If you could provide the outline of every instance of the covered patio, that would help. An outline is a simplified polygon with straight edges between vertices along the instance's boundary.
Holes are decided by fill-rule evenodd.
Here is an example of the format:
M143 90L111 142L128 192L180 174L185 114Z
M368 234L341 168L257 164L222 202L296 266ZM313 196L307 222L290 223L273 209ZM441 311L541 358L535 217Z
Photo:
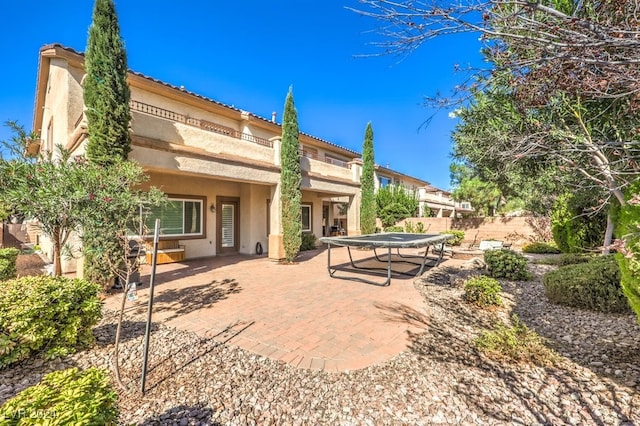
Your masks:
M363 368L392 358L408 346L410 333L418 333L426 327L429 308L413 285L414 277L395 275L389 287L379 287L357 282L333 279L328 276L326 249L320 248L300 253L296 264L286 265L269 260L266 256L244 255L220 256L157 266L154 297L153 321L196 333L297 367L337 372ZM147 310L151 267L145 264L141 272L142 286L137 287L137 301L127 301L126 312L144 317ZM332 262L349 263L346 248L332 249ZM122 293L107 297L105 308L113 310L119 309ZM355 260L370 261L374 253L367 250L352 251Z

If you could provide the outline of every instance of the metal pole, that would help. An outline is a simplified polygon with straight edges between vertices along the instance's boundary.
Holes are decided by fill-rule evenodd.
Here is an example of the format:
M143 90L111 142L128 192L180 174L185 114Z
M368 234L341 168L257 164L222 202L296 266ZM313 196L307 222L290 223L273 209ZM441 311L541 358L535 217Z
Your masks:
M153 248L152 265L150 279L149 300L145 336L145 340L143 354L143 360L141 384L141 391L143 395L145 392L146 376L149 345L151 325L151 320L153 303L154 287L155 276L157 260L157 254L159 237L160 219L156 218L155 223Z

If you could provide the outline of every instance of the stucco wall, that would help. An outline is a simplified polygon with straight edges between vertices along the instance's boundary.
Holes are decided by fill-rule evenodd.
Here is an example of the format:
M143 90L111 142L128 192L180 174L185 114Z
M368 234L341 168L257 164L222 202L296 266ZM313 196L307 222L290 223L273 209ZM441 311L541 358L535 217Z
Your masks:
M52 57L51 61L49 79L43 111L43 127L40 131L40 136L43 140L44 144L43 148L51 152L55 146L59 144L65 145L71 130L71 126L70 121L75 121L75 119L71 119L69 115L70 106L69 95L69 85L70 75L67 69L68 65L66 60ZM49 127L52 122L52 115L54 116L51 137L48 131Z
M521 246L532 240L537 239L537 233L530 224L531 218L525 217L512 217L462 218L463 219L444 218L410 218L400 223L403 227L405 221L409 221L413 223L422 222L426 233L436 233L448 230L461 230L465 231L465 237L462 244L478 244L481 240L494 239L512 243L516 246Z
M216 201L216 197L238 197L240 213L239 224L239 253L254 254L256 242L261 242L266 253L268 240L266 233L266 201L270 195L270 187L265 185L257 185L198 177L151 172L149 181L143 187L156 186L167 194L202 196L206 197L204 212L205 218L206 234L204 239L181 239L180 244L185 246L185 255L187 259L217 255L217 214L209 212L209 206Z

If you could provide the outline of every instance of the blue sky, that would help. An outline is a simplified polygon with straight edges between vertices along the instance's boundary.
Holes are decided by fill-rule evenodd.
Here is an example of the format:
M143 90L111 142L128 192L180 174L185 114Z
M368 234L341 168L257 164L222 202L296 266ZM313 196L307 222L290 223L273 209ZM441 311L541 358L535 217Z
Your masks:
M379 39L376 21L347 10L346 6L359 7L357 0L295 1L290 0L227 2L185 0L181 1L115 0L121 31L127 51L130 69L267 118L275 111L280 122L287 90L292 85L301 131L360 152L366 123L372 121L376 163L425 180L440 188L450 189L449 170L452 131L456 123L443 111L438 112L426 127L422 124L436 112L423 106L423 98L440 92L446 94L465 77L453 72L454 65L478 64L480 44L474 35L449 37L427 43L405 59L386 55L367 57L360 56L381 52L370 43ZM5 52L0 74L0 121L17 120L31 131L38 54L41 45L60 43L79 51L85 50L94 1L60 0L53 2L24 0L3 3L0 21L0 36ZM0 127L0 141L12 135L4 125Z

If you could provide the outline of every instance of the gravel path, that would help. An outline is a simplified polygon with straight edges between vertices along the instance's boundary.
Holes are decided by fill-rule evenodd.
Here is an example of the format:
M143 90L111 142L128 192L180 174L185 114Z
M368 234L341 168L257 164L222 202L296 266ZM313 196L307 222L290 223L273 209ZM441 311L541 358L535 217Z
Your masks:
M640 425L640 330L634 315L607 315L555 306L547 303L540 281L503 283L505 307L494 311L480 310L463 303L458 269L436 269L414 283L431 309L427 316L400 306L389 309L386 314L389 321L409 321L428 325L426 332L411 336L412 343L408 349L385 363L348 373L332 373L298 369L209 339L154 324L146 395L138 393L144 323L133 317L127 318L121 356L122 374L128 389L120 391L120 424L165 425L270 425L405 425L459 424L466 425L540 424L545 425ZM515 312L530 327L549 340L550 345L562 355L559 363L552 368L497 363L473 350L472 340L498 317L507 318ZM107 312L95 331L98 343L94 348L65 359L50 362L34 359L0 372L0 403L40 379L46 372L71 366L110 366L115 330L115 312ZM544 267L531 266L541 272Z

